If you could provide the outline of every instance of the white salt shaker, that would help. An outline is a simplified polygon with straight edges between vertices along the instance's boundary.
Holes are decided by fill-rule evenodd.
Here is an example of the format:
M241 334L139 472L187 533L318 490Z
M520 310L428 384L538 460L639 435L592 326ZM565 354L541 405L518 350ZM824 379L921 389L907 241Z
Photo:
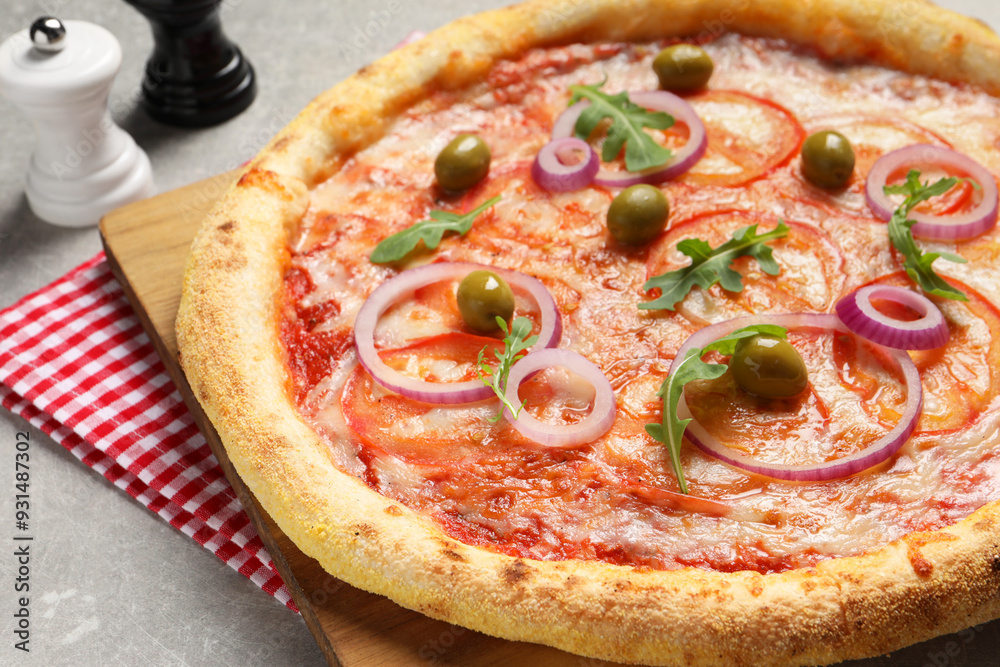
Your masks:
M17 106L33 121L37 135L37 145L30 162L25 189L30 208L43 220L59 226L80 227L95 225L105 213L123 204L149 196L152 190L152 173L148 158L131 137L113 122L107 108L110 87L122 61L121 47L114 36L102 27L82 21L61 21L50 17L42 17L33 23L31 29L19 32L0 45L0 92Z

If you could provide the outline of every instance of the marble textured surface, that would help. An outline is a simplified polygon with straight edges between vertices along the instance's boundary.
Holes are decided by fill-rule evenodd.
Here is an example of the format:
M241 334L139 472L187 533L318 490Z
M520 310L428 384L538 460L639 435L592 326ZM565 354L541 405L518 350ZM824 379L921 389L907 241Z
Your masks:
M301 619L190 539L162 521L20 419L0 411L0 504L0 665L322 665L324 660ZM463 14L504 4L504 0L297 0L292 4L261 0L223 0L223 25L254 65L259 81L259 97L244 114L220 126L198 130L173 129L152 121L137 107L139 84L152 41L147 22L122 0L4 0L0 18L0 39L5 39L43 13L95 22L110 29L123 45L124 61L109 99L113 117L150 154L158 193L234 168L249 158L312 97L393 46L413 29L429 30ZM100 251L97 229L65 230L42 223L30 212L23 194L23 178L35 140L29 121L0 99L0 308L44 285ZM17 430L31 431L31 500L34 537L31 576L31 653L13 649L13 551L8 521L13 514L13 449ZM1000 621L979 630L917 646L889 657L853 663L857 666L996 667L1000 653ZM1000 6L992 0L942 0L939 4L978 17L1000 30ZM391 20L368 38L362 37L373 12L391 9Z

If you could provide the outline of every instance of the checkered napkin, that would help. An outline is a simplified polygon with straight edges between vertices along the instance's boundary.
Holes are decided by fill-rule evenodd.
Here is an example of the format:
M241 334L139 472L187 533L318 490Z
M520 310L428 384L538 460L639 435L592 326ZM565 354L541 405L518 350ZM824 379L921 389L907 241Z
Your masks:
M298 611L254 528L167 373L109 267L103 253L0 313L0 404L30 422L106 478L290 608Z

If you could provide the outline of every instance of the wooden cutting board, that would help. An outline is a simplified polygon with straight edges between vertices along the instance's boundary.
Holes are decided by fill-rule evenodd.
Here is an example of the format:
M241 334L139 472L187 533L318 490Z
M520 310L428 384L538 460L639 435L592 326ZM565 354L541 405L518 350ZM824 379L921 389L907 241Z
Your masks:
M275 524L238 477L214 429L195 398L178 364L174 322L180 298L182 274L190 243L203 217L235 179L234 171L118 209L104 217L100 226L103 243L112 271L119 280L171 376L252 521L329 664L338 667L389 667L425 664L483 667L506 665L544 665L554 667L611 667L611 663L589 660L547 647L502 640L437 621L399 606L387 599L355 588L327 575L315 560L303 554Z
M235 171L120 208L107 215L101 222L102 238L111 268L123 287L172 378L249 515L329 664L338 667L399 667L423 664L462 667L534 666L559 667L614 667L611 663L579 657L552 648L502 640L437 621L401 607L383 597L361 591L326 574L315 560L301 553L260 506L234 470L214 429L198 404L178 364L173 325L180 297L182 271L191 241L204 215L235 179ZM928 641L895 654L905 664L924 664L923 656L951 656L953 647L963 648L968 641L961 633ZM979 644L962 656L975 662L958 661L953 664L996 664L992 662L976 662L973 654L986 656L1000 626L996 622L978 629L986 629ZM854 667L880 667L893 657L848 663Z

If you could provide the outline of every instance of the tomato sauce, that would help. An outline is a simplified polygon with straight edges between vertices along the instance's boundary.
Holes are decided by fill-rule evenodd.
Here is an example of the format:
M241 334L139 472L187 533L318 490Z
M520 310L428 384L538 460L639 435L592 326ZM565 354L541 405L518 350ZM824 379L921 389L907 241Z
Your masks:
M592 559L644 568L774 572L807 566L831 557L864 553L915 530L931 530L956 522L1000 495L1000 339L998 232L945 248L968 258L969 264L934 264L970 297L968 302L940 302L952 335L944 349L910 354L921 373L925 406L914 435L890 461L853 477L824 483L784 483L744 473L684 444L680 457L691 495L681 495L668 453L643 428L662 419L657 391L681 343L702 326L741 315L789 312L829 312L845 293L872 282L910 285L886 236L886 224L872 215L864 200L864 176L879 155L914 142L954 146L999 173L1000 103L982 93L864 66L836 67L775 41L727 36L705 45L716 66L707 90L687 97L706 124L710 149L688 174L661 186L672 208L667 230L648 247L622 247L605 230L605 214L615 191L597 186L552 195L533 182L530 165L569 100L568 86L606 81L607 92L656 88L650 62L661 44L574 45L532 50L518 60L498 63L479 85L465 91L436 91L404 113L378 142L359 153L312 193L312 204L292 245L281 335L300 412L326 439L337 460L377 491L427 515L456 540L531 559ZM400 267L373 265L367 258L376 242L426 217L431 209L465 212L494 196L502 198L464 236L446 235L436 251L416 250L406 262L469 261L521 271L541 279L556 300L565 324L561 344L601 366L616 392L617 420L604 438L571 451L548 451L521 436L499 414L497 400L457 406L424 404L386 391L353 361L353 317L369 293ZM865 448L898 424L907 391L897 370L877 348L849 335L789 333L810 371L810 389L799 398L769 402L744 395L727 376L691 387L689 403L696 418L725 445L768 462L803 463L834 460ZM466 330L454 305L454 283L424 287L385 314L374 335L383 360L398 370L435 383L476 379L479 351L489 360L501 341ZM688 264L676 243L698 237L716 247L745 225L770 230L782 221L789 234L771 245L781 273L769 276L749 257L733 263L744 280L741 292L696 288L672 311L640 311L638 304L658 296L642 287L650 277ZM851 140L858 156L856 171L844 189L823 191L802 178L798 151L807 132L835 128ZM459 196L443 192L434 183L433 160L457 132L475 132L487 141L494 156L489 177ZM527 409L545 419L570 423L589 407L586 399L538 379L521 387ZM964 185L926 207L939 213L967 210L977 197ZM666 145L681 146L688 135L683 127L653 134ZM521 297L517 312L538 323L537 309Z

